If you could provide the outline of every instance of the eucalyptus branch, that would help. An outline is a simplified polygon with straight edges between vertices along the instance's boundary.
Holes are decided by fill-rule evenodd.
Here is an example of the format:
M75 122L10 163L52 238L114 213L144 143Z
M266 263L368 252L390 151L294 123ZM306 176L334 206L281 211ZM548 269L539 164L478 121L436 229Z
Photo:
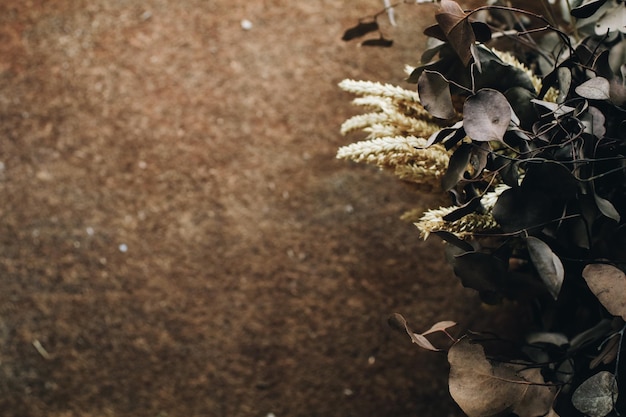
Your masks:
M571 41L567 35L557 27L553 26L549 20L542 16L527 10L517 8L513 7L493 5L488 5L486 6L482 6L469 12L468 16L469 15L485 10L501 10L531 16L545 23L546 25L546 30L552 31L556 33L568 47L571 53L575 53L575 48L572 46Z

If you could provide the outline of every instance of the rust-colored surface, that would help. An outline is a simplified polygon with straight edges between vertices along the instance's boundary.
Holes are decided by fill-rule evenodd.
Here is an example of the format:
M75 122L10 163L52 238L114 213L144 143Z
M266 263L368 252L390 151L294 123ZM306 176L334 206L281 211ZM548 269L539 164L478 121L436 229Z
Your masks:
M402 83L404 63L417 64L422 28L431 21L433 6L408 6L398 11L397 47L385 51L340 42L342 31L381 6L379 1L152 1L8 1L0 5L0 406L2 416L344 416L445 416L458 414L447 393L445 356L418 351L405 336L390 331L384 321L393 311L403 313L417 329L440 319L453 319L470 325L477 302L471 293L463 290L444 264L439 242L420 242L415 229L397 219L404 210L429 203L392 178L373 169L333 159L337 147L352 140L338 136L339 124L356 111L335 84L346 77ZM240 25L245 18L253 25L247 30Z

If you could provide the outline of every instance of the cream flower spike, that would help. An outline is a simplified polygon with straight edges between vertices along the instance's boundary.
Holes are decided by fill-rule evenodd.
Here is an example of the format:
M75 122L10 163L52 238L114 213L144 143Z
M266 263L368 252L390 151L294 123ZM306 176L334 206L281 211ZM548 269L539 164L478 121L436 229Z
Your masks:
M441 179L445 173L448 165L450 156L443 146L436 145L426 148L427 140L419 137L411 136L393 136L361 141L339 148L336 158L347 159L357 162L363 162L375 165L382 169L390 170L401 179L419 184L422 189L430 191L440 189Z
M395 100L404 100L408 101L419 102L419 96L417 92L412 91L396 86L389 84L383 84L379 82L366 81L360 80L345 79L339 83L339 87L345 91L348 92L359 95L372 95L376 96L389 97Z
M447 231L462 239L468 238L477 233L493 230L498 228L498 224L493 217L492 210L496 203L499 196L506 190L510 188L507 185L501 184L496 187L494 191L487 193L481 198L481 203L486 211L484 214L475 213L471 213L455 221L450 222L442 219L448 214L459 208L455 206L447 207L443 207L426 211L419 220L415 224L420 231L420 235L423 239L427 239L430 234L435 231Z

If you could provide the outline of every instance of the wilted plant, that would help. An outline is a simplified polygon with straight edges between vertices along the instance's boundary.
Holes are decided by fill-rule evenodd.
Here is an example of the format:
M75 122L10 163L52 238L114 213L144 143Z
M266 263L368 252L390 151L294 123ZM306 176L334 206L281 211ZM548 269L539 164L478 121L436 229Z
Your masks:
M407 331L413 341L425 349L437 350L425 336L440 331L449 335L450 391L457 404L470 416L618 415L623 406L622 384L618 380L624 369L621 359L626 317L626 174L626 3L621 0L571 0L570 9L559 27L554 18L496 3L467 12L452 0L442 0L435 18L437 23L424 31L432 39L418 66L409 70L408 82L417 85L417 91L374 82L344 80L339 87L358 96L353 102L372 111L348 119L341 128L344 135L360 129L367 133L365 140L340 148L337 157L377 165L414 184L419 191L448 193L452 205L417 214L409 211L404 218L413 219L424 239L433 234L444 240L453 270L465 286L477 290L485 304L511 299L533 308L533 325L520 339L516 356L501 361L487 355L476 334L455 338L446 333L452 322L442 322L422 334L412 331L402 316L393 315L392 323ZM346 41L379 30L377 20L381 13L346 31ZM380 35L378 42L366 41L364 45L390 46L391 41Z

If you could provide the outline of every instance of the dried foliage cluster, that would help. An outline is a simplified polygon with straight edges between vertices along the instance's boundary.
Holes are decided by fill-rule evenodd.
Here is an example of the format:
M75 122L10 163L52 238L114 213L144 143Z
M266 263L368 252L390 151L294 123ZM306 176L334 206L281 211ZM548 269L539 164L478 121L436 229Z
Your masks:
M449 336L450 394L469 417L515 415L522 417L569 415L616 416L624 409L622 348L626 323L626 174L626 3L622 0L571 0L564 16L544 1L545 16L494 1L487 6L465 12L455 1L442 0L435 16L436 24L424 30L431 40L417 67L408 69L408 83L418 85L416 90L376 82L344 80L339 87L357 96L353 103L368 110L344 122L341 133L366 132L365 139L340 148L337 157L376 165L415 185L416 190L450 196L451 205L419 213L408 212L404 217L413 220L424 238L435 235L444 240L452 268L465 286L475 289L485 303L495 304L509 298L532 311L532 328L524 330L506 357L484 353L492 349L494 340L471 332L455 338L446 331L454 322L441 322L422 334L411 330L404 318L396 313L389 322L407 332L413 342L428 350L439 351L425 336L440 331ZM380 31L378 20L389 8L345 31L344 41ZM378 39L364 41L365 46L390 46L393 42L380 34Z

